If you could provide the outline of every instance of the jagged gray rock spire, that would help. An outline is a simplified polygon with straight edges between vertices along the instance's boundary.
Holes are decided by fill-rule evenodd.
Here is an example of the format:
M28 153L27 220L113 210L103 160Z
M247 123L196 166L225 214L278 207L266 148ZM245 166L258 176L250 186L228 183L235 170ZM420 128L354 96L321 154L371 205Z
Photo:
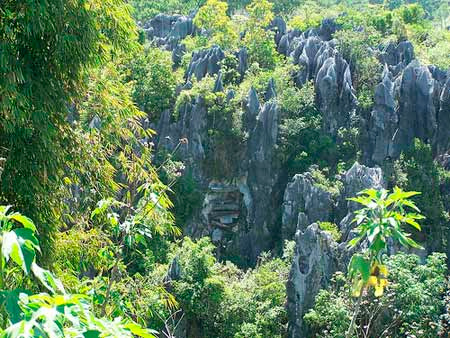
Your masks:
M277 42L277 48L279 52L292 58L294 64L300 65L301 69L295 76L295 82L299 87L308 81L313 80L316 89L318 106L323 115L323 127L325 132L331 136L336 136L338 129L342 127L349 127L351 117L354 112L357 102L354 89L352 83L352 78L349 65L338 52L335 45L335 41L330 39L338 27L333 20L328 19L323 21L320 28L307 30L301 34L299 31L290 31L285 33Z
M323 114L323 127L325 131L331 135L335 136L340 127L349 127L351 113L355 108L356 102L356 98L352 83L350 68L346 61L338 54L333 57L328 57L320 68L316 76L315 83L316 92L318 97L319 107Z
M384 57L385 61L395 65L385 64L381 81L375 89L374 104L368 123L368 144L364 144L365 162L372 164L382 164L385 160L398 158L401 152L409 148L415 138L432 145L433 151L435 156L441 155L449 150L450 105L449 92L449 75L435 67L421 65L418 60L409 61L413 55L412 46L405 41L396 48L387 46L391 49Z
M185 75L186 79L191 79L195 75L196 79L199 81L208 74L209 75L215 75L219 73L220 69L220 62L225 58L225 54L219 46L214 46L208 49L193 52L192 58Z
M303 321L303 317L306 313L314 304L315 297L321 288L325 287L328 281L338 268L339 251L337 243L327 234L321 231L317 223L313 223L307 227L304 231L298 231L295 236L296 243L293 262L291 268L287 285L288 294L287 306L289 318L289 337L296 338L308 337L308 332Z
M143 24L143 29L146 34L148 39L156 44L157 46L164 47L168 50L174 50L180 41L189 35L193 35L195 32L195 27L193 23L193 18L188 16L176 15L159 14Z
M293 239L296 231L299 230L304 231L311 223L319 221L327 221L332 218L333 203L331 193L316 185L312 176L308 171L307 173L295 175L290 183L288 183L284 193L284 201L282 205L282 235L283 239Z
M295 237L295 251L287 285L287 305L289 320L289 337L296 338L308 337L309 333L303 321L303 317L313 305L315 297L321 288L326 287L332 276L337 271L345 271L352 252L347 251L347 241L352 237L347 235L351 231L353 212L358 208L355 204L347 202L346 198L352 197L361 190L372 187L379 189L384 185L381 169L363 166L356 162L345 174L341 179L343 187L339 196L334 196L332 200L329 194L321 186L315 186L315 182L309 174L296 175L286 189L283 205L283 225L284 233L291 231L293 220L298 219ZM343 234L342 243L336 243L329 234L321 230L317 223L307 224L319 221L327 221L339 224L339 228ZM333 212L339 208L340 212Z

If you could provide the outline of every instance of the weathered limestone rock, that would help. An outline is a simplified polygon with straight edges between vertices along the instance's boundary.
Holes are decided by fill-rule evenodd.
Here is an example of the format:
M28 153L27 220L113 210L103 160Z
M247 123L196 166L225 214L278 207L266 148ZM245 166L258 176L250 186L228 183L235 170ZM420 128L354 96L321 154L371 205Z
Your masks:
M332 240L331 236L320 230L317 224L313 223L307 227L304 231L298 230L295 236L296 243L294 257L288 280L287 287L288 300L287 304L289 320L289 337L308 337L307 330L303 322L303 317L306 313L314 304L315 297L321 288L325 287L333 274L340 268L339 257L339 249L337 243Z
M244 47L237 52L236 56L238 60L239 64L238 67L238 71L241 77L241 81L242 80L248 68L248 53L246 48Z
M224 59L225 55L221 48L217 46L213 46L212 48L195 52L194 52L190 63L186 72L186 78L190 80L194 74L196 78L199 81L208 74L212 76L218 74L220 70L220 62Z
M179 15L158 14L157 16L143 24L143 29L146 33L148 39L153 42L158 46L166 48L168 50L173 50L177 47L179 42L187 36L195 34L195 29L192 18L190 17Z
M282 36L285 35L286 31L287 31L287 27L286 23L282 17L278 16L276 16L272 21L269 27L269 29L270 29L275 32L275 41L277 45L279 43Z
M327 221L331 219L332 215L333 203L332 198L330 193L315 185L314 179L308 171L307 173L295 175L292 181L287 186L284 195L284 201L282 207L283 212L282 217L283 230L282 238L287 239L293 238L297 229L303 231L311 224L318 221Z
M439 98L439 106L437 122L438 120L438 126L436 144L436 154L440 155L450 151L450 76L448 76L442 89Z
M396 112L396 105L394 101L394 83L392 79L392 76L386 65L383 72L382 78L382 82L376 86L374 98L374 108L371 114L370 138L373 143L372 161L376 163L381 163L387 156L392 157L394 156L392 135L394 135L398 121L398 116Z
M347 63L339 54L335 46L335 41L331 40L332 34L339 28L333 19L323 21L320 28L308 30L301 34L297 31L290 31L285 33L277 42L277 48L279 52L292 58L293 63L301 66L300 70L294 77L295 82L299 87L308 81L313 80L315 85L318 105L324 116L323 123L324 131L332 136L336 136L337 130L341 127L348 127L350 123L350 117L353 113L356 106L356 100L355 91L352 84L352 79L350 68Z
M241 241L241 249L248 250L247 254L251 262L255 260L261 252L268 249L267 245L270 241L270 233L268 228L275 219L276 215L271 211L272 207L272 196L274 187L277 180L278 173L273 166L273 160L278 133L279 108L275 102L266 102L261 109L257 117L254 129L251 131L248 143L247 154L248 162L246 165L247 181L246 181L251 197L251 202L247 211L247 223L252 225L247 238Z
M213 92L223 92L224 89L223 84L223 77L221 72L219 70L219 73L217 77L214 85Z
M316 91L319 103L319 108L323 113L323 126L325 131L331 135L335 136L340 127L348 127L350 124L350 115L356 104L356 98L352 84L350 69L346 61L341 56L337 55L325 60L317 74L315 82Z
M340 196L334 200L322 189L314 187L312 180L307 173L302 175L296 175L293 181L286 188L283 205L283 219L282 224L284 232L292 231L292 224L298 214L297 228L295 235L295 253L287 285L288 301L287 305L289 320L289 337L297 338L308 337L308 333L303 321L303 316L313 305L315 297L320 289L326 286L335 271L344 271L352 254L347 249L347 241L351 238L348 234L354 225L351 221L354 212L358 207L354 202L347 202L347 198L355 196L357 192L370 187L380 188L384 185L381 169L363 166L356 162L341 178L343 189ZM321 231L317 223L307 224L321 220L332 222L339 225L342 235L342 243L338 244L332 239L330 235ZM339 210L339 212L332 212L332 210Z
M381 84L376 86L373 109L370 116L368 130L369 142L364 147L366 162L372 164L381 164L387 159L395 159L412 144L415 138L432 145L436 156L443 154L450 148L450 137L448 131L450 127L450 103L448 75L436 68L423 66L416 60L412 60L400 71L396 77L391 68L386 64L383 72ZM405 60L410 57L409 47L402 47L405 51L401 53L399 57L404 58L404 53L409 55ZM392 62L389 56L388 61Z
M179 120L171 124L171 112L167 111L163 112L156 128L158 135L156 139L157 148L164 148L172 151L177 146L181 139L187 139L188 142L180 144L178 154L182 159L184 163L192 169L194 176L200 179L202 177L201 164L205 157L205 152L203 144L207 136L206 127L206 106L203 98L199 96L192 101L184 104L179 108Z

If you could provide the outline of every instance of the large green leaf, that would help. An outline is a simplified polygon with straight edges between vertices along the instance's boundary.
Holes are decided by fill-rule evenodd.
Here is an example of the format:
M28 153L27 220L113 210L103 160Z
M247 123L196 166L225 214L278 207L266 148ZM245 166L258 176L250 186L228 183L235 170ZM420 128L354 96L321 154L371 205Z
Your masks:
M2 248L1 249L7 263L11 259L22 268L23 271L27 274L29 274L31 266L34 261L35 257L35 244L37 240L33 235L33 233L30 229L21 228L12 230L3 234Z
M351 275L351 276L355 276L358 272L360 273L363 280L365 282L369 279L370 275L370 263L369 259L366 258L361 255L357 254L353 255L349 265L349 271Z
M31 268L35 277L51 292L53 293L62 292L60 293L65 293L64 287L60 280L49 271L40 267L35 263L33 262Z
M36 232L36 227L33 221L29 218L19 213L16 212L8 216L8 218L16 221L22 224L24 228L26 228L31 230L34 232Z
M20 294L30 294L31 291L18 289L8 290L0 291L0 303L3 305L7 312L9 320L14 324L22 320L22 316L23 312L19 305Z

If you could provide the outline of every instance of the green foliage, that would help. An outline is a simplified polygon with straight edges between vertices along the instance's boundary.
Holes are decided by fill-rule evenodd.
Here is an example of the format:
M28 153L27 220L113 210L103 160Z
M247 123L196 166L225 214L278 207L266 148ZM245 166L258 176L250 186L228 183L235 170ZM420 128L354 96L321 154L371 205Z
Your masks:
M359 106L363 109L369 109L373 103L373 95L375 86L379 83L382 66L370 50L376 47L381 41L381 35L370 26L361 31L349 30L336 31L335 36L338 41L338 49L349 63L353 76L353 85L356 89ZM379 75L374 76L375 73Z
M448 57L450 53L450 32L445 29L433 29L428 31L426 35L426 39L421 42L415 44L415 50L420 60L428 64L433 64L443 69L447 69L450 68L450 61Z
M179 250L179 254L175 255L175 259L179 265L181 270L182 279L173 282L173 292L185 312L188 319L194 323L194 326L198 326L199 334L205 330L207 332L213 328L207 324L211 323L211 317L218 313L220 308L219 305L223 295L224 289L224 285L223 281L214 276L212 270L215 260L213 253L214 247L208 238L203 238L195 243L191 241L188 237L185 237Z
M345 278L343 273L339 272L333 276L331 283L331 290L321 289L315 298L315 303L313 309L309 310L304 316L304 320L311 332L311 337L335 338L340 337L344 337L351 320L351 306L344 292Z
M219 0L207 0L197 13L194 19L194 23L197 27L205 29L209 35L209 44L211 45L215 44L220 46L224 49L228 49L236 45L238 35L233 28L231 20L227 15L228 6L226 2Z
M131 73L129 77L134 83L132 95L134 101L140 109L147 113L147 114L152 121L156 121L164 110L172 108L175 102L175 91L178 79L172 68L172 62L171 55L168 51L163 51L155 47L147 47L143 53L139 54L131 60L130 65Z
M47 294L41 294L29 296L23 293L19 296L18 305L24 319L12 325L0 334L1 337L49 337L84 336L88 335L98 337L137 337L152 338L156 337L152 334L157 332L144 329L134 323L117 318L113 321L95 317L90 308L90 301L88 297L81 295L57 295L51 296Z
M319 27L324 17L326 10L316 1L303 1L302 5L297 7L293 15L288 23L289 27L295 29L299 29L300 31L304 31L310 28Z
M327 178L328 171L326 169L322 170L321 170L314 166L309 167L309 171L314 180L314 185L319 187L324 190L328 192L333 196L335 197L339 195L343 188L342 183L339 181L335 181Z
M262 67L272 69L277 63L279 57L273 37L273 32L266 30L267 27L274 17L272 10L273 4L266 0L254 0L246 8L249 16L245 26L245 35L242 41L243 45L247 48L249 55L249 62L252 63L256 62Z
M407 212L406 207L415 211L420 212L414 202L408 199L421 193L417 192L405 192L396 186L392 193L388 195L388 191L383 189L379 191L372 189L365 190L358 194L358 197L350 198L349 200L363 205L365 207L356 211L354 221L357 225L358 236L348 243L350 246L354 246L363 239L367 238L369 242L369 250L373 250L372 256L380 261L380 255L386 248L386 240L391 237L396 240L405 247L421 248L416 242L409 238L409 235L399 226L406 223L420 231L422 227L415 221L426 218L415 212Z
M438 337L445 333L440 317L445 305L443 297L446 289L446 280L445 255L440 253L434 253L427 258L426 264L421 264L419 256L400 253L386 259L390 282L382 297L376 298L370 295L361 302L362 309L358 314L356 322L356 330L352 337L363 336L378 337L383 334L393 337L415 336L420 337ZM333 277L330 287L325 290L321 290L316 297L314 307L303 317L311 332L311 337L344 337L355 309L355 305L348 296L348 286L344 274L339 272Z
M239 169L239 163L236 163L235 160L241 151L244 138L241 126L242 126L241 117L237 108L233 103L227 102L226 98L218 93L216 97L215 103L208 108L208 139L205 145L205 149L207 158L205 162L207 174L214 178L222 179L235 177Z
M272 259L267 255L262 255L258 264L254 269L244 272L229 262L222 264L216 263L213 254L214 248L211 244L209 239L203 238L195 243L185 237L181 246L175 253L175 258L180 268L180 278L172 282L174 293L189 320L191 326L189 330L198 337L256 337L260 336L281 337L285 334L287 318L284 306L286 299L285 286L292 257L292 245L287 245L286 256L282 259Z
M330 234L333 239L337 242L339 242L342 236L341 232L340 232L338 227L335 223L327 222L318 222L319 228L324 231Z
M54 259L54 267L55 271L60 277L63 283L70 290L76 289L79 284L79 280L84 276L88 276L94 274L100 274L105 271L110 263L110 258L102 254L112 243L106 234L102 231L98 229L84 229L80 226L76 226L68 231L58 233L55 240L55 245L56 251Z
M423 230L429 241L434 243L430 243L434 250L443 250L448 244L446 233L449 231L449 216L446 210L443 202L445 198L441 192L440 187L445 181L447 174L441 169L440 165L433 160L431 147L416 139L411 148L403 153L394 165L394 171L391 180L391 184L397 184L404 189L416 189L422 192L417 198L417 202L426 218L423 222Z
M237 69L238 69L239 62L236 56L232 54L228 53L226 53L224 58L221 62L221 70L223 77L223 82L224 86L231 85L237 85L240 80L241 76L238 71Z
M421 193L416 192L405 192L396 186L391 194L386 190L367 189L358 194L360 196L348 200L361 204L365 207L356 211L354 221L357 225L356 231L359 234L348 243L349 247L354 247L363 240L367 239L368 243L368 247L363 254L354 254L349 264L349 275L353 282L353 295L356 297L361 297L362 293L367 286L374 286L375 290L375 296L381 296L386 285L388 272L386 268L382 263L382 254L386 251L387 245L387 240L391 238L399 243L406 248L410 247L420 249L422 248L404 230L401 226L407 224L420 231L421 227L416 221L425 218L421 214L407 210L410 209L420 212L415 203L408 199Z
M400 7L397 11L398 14L402 19L405 24L420 24L423 19L424 19L425 13L424 9L418 4L410 4L408 5L404 5Z
M83 76L88 68L111 57L111 52L122 49L127 50L136 46L135 25L129 14L129 6L119 0L85 0L76 2L65 1L38 3L32 2L3 1L0 11L0 51L0 86L2 90L0 105L0 143L7 151L0 189L1 200L15 205L36 220L42 237L43 249L47 249L62 210L61 186L68 159L74 160L74 151L79 145L76 138L67 121L68 108L73 101L83 95Z
M149 331L130 321L122 321L119 317L113 321L103 318L96 318L92 312L90 300L87 296L66 294L62 283L49 271L38 266L35 261L36 251L40 251L39 242L35 235L36 227L32 220L19 213L8 213L10 207L0 206L0 244L1 248L0 259L0 294L2 325L0 332L0 337L22 337L27 336L57 337L85 335L89 333L98 336L114 336L119 335L125 337L137 336L142 337L154 337ZM10 274L10 268L7 264L10 259L18 265L25 274L33 273L34 277L54 295L44 293L30 295L31 291L19 289L9 289L5 284L5 276ZM17 227L18 223L23 227Z
M10 268L7 262L13 262L18 265L25 275L30 275L31 271L34 277L38 280L51 292L64 292L63 286L50 271L44 269L37 265L36 260L36 253L41 251L38 240L36 236L36 226L31 219L17 212L9 213L10 206L0 206L0 245L1 249L0 256L0 289L7 289L5 278L8 276ZM1 294L3 301L8 294L8 290L4 290Z
M352 320L346 333L346 338L351 337L355 329L356 320L360 310L360 304L365 291L372 286L375 290L374 295L378 297L382 296L385 288L388 284L388 269L383 263L383 254L387 248L387 240L392 239L406 248L422 249L401 226L407 224L420 231L421 227L416 221L425 218L420 214L410 210L421 212L409 198L421 193L415 192L405 192L396 186L391 193L384 189L379 190L367 189L360 192L358 197L348 199L365 207L356 211L354 221L357 225L356 230L357 236L347 243L349 247L353 248L363 240L367 240L367 248L361 253L355 253L351 258L348 268L349 278L352 282L352 295L358 299L355 311Z
M161 13L166 13L170 14L174 13L181 14L188 14L194 10L196 10L207 0L131 0L130 2L134 8L133 15L137 21L145 22L146 21Z
M321 168L329 168L331 173L335 173L338 169L352 164L356 157L356 141L357 137L353 128L349 129L340 129L337 141L333 141L331 137L322 133L322 117L315 103L315 93L313 84L309 82L299 89L295 87L288 87L279 94L279 102L282 109L282 121L280 125L279 138L279 150L278 155L287 170L287 174L291 176L295 174L307 171L311 165L317 165Z

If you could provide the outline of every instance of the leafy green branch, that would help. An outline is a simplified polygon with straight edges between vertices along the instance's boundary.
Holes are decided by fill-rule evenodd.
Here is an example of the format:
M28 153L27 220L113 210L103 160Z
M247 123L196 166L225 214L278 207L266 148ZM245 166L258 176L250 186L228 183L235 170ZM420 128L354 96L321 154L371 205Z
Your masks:
M1 324L0 337L73 337L88 336L97 337L137 337L154 338L154 331L143 328L132 321L122 320L119 316L112 321L106 318L97 318L91 309L91 303L90 296L66 293L60 280L48 270L41 267L36 263L36 251L40 252L39 240L36 236L36 227L31 219L17 212L9 212L11 206L0 206L0 309L7 314L7 321ZM27 276L32 274L51 294L41 293L33 295L27 290L5 288L5 277L12 268L10 263L15 263Z
M375 297L383 295L384 288L388 285L388 269L383 263L383 255L386 251L388 240L393 239L406 248L422 249L422 247L411 238L409 233L404 230L403 225L407 224L420 231L421 227L417 221L425 218L420 212L419 208L409 198L421 193L418 192L406 192L396 186L391 194L388 190L365 189L355 197L348 200L361 204L363 208L355 212L355 217L353 221L357 224L357 236L349 242L349 248L354 248L363 241L367 241L367 249L353 255L350 261L348 269L349 278L353 281L352 295L358 299L353 317L346 335L347 338L352 336L364 291L371 287L375 288Z

